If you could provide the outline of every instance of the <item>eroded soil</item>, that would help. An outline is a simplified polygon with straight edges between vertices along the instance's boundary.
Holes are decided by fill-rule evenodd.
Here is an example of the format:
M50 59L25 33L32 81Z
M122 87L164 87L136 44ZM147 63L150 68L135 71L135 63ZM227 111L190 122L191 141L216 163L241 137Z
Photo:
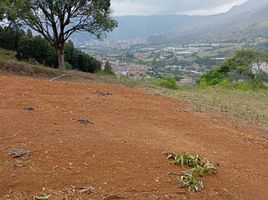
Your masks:
M0 75L0 199L31 199L45 187L51 194L50 200L67 199L92 199L97 200L106 199L144 199L149 200L168 199L233 199L264 200L268 199L268 156L267 134L263 131L244 125L225 114L217 113L200 113L189 111L188 106L184 101L165 97L157 96L113 85L63 82L52 82L24 77ZM169 151L184 151L204 156L212 162L219 164L217 174L203 179L205 188L201 193L190 193L185 189L181 188L168 177L169 172L180 172L182 168L171 165L161 153ZM13 149L26 149L32 153L28 158L11 158L8 152ZM92 194L81 193L81 187L92 187Z

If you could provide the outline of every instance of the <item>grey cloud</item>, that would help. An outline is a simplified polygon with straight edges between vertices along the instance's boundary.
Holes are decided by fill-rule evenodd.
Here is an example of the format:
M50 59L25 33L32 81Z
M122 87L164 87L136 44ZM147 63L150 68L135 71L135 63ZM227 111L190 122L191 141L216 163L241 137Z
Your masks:
M240 3L246 0L112 0L112 5L114 5L114 8L116 12L123 12L127 13L128 9L130 13L135 11L136 10L140 12L144 11L145 12L152 14L175 14L189 12L197 10L211 10L211 9L227 5L231 6L235 4L236 3Z

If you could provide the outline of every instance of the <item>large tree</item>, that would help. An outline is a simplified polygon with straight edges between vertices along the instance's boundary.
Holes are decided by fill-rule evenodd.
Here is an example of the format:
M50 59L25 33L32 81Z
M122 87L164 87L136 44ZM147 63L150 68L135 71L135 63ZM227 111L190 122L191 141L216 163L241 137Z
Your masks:
M25 0L23 16L22 17L22 21L32 29L40 34L54 46L57 52L58 60L58 65L60 69L65 69L64 60L64 47L66 42L73 33L83 31L95 35L98 39L104 34L113 30L117 26L117 22L111 18L111 5L110 0Z

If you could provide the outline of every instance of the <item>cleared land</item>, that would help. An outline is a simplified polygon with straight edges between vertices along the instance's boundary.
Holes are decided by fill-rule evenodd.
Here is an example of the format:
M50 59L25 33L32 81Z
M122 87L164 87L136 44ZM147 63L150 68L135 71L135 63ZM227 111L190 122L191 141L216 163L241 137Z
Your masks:
M201 112L191 111L186 101L148 94L143 92L112 85L91 83L51 82L43 80L0 74L0 199L31 199L44 187L52 193L51 200L58 200L69 195L68 199L101 199L111 194L118 195L107 199L118 199L119 196L128 199L146 200L165 199L252 199L265 200L268 196L268 157L267 131L244 125L225 114L213 112ZM209 160L219 165L217 175L204 178L205 189L199 193L191 193L181 188L169 178L168 172L181 172L181 168L171 165L161 153L169 151L184 151L204 156ZM31 151L31 157L24 159L11 159L8 152L13 149L25 149ZM93 194L84 194L79 192L79 187L94 187Z

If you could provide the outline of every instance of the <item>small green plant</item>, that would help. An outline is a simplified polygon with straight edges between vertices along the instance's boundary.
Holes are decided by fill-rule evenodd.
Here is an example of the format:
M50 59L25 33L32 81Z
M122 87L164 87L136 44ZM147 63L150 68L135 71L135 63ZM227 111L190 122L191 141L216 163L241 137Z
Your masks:
M170 160L172 160L172 163L176 165L186 165L190 167L204 166L205 164L203 159L199 156L198 155L196 156L189 155L188 153L184 152L178 154L174 152L170 153L166 153L167 158Z
M201 177L214 174L216 170L216 167L214 165L207 161L207 163L205 165L201 166L199 165L195 167L190 170L191 173L197 176L203 176Z
M151 81L152 83L161 87L167 88L170 89L177 90L178 88L178 87L177 83L176 78L169 76L159 79L151 79Z
M192 173L185 172L181 172L180 176L178 177L180 180L181 187L188 187L188 190L193 192L197 192L202 190L203 188L203 182L198 180L197 179Z
M193 192L197 192L202 190L203 188L203 182L199 180L198 179L197 177L201 176L201 177L214 174L216 170L216 167L211 163L205 159L197 155L195 156L189 154L185 152L181 152L180 154L173 152L171 153L165 153L167 159L171 160L172 164L179 165L183 167L185 166L190 167L191 167L191 169L184 171L179 174L170 174L174 176L175 176L175 180L179 182L181 188L182 187L188 187L188 190ZM170 178L171 176L174 181L174 179L171 175Z

